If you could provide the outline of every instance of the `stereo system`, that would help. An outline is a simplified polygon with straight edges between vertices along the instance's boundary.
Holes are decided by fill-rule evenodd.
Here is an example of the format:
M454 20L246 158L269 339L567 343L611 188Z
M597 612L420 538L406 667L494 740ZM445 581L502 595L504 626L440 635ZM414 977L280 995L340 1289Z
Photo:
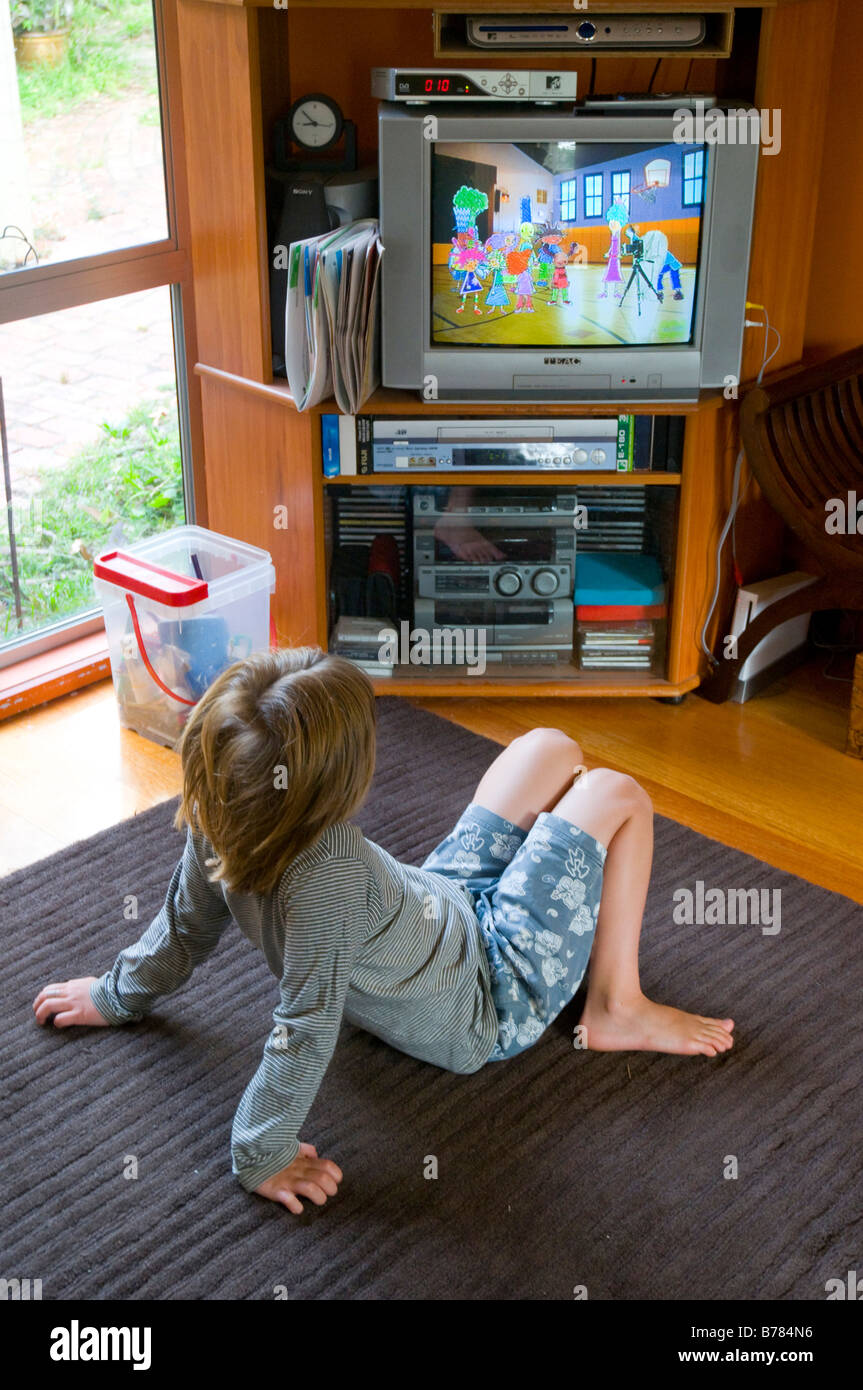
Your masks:
M578 508L574 490L559 491L551 487L533 490L450 488L413 490L414 625L433 634L436 630L485 629L488 661L552 663L571 660L573 644L572 598L575 569L575 536Z

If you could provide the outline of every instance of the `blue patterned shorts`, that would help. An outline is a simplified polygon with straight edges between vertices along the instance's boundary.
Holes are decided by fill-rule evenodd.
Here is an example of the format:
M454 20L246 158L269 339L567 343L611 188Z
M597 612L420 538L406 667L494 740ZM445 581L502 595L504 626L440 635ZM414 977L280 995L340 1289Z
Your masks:
M426 858L423 869L448 877L470 892L488 955L492 993L499 1020L499 1036L489 1060L508 1059L532 1045L575 994L583 978L593 943L607 850L595 838L553 813L541 813L528 833L484 807L471 802L448 837Z

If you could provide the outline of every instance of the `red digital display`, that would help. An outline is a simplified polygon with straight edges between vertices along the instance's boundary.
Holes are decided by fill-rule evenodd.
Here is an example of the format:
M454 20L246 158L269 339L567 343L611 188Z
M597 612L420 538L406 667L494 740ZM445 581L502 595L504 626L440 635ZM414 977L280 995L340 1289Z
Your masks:
M468 95L487 96L487 92L462 75L452 72L448 74L416 72L407 74L399 72L397 80L397 96L464 96Z

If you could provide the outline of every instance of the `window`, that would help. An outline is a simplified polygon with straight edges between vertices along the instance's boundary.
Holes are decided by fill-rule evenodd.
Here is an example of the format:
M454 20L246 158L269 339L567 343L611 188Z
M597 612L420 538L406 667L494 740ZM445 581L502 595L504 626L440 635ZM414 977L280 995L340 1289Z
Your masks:
M587 174L584 180L585 217L602 217L603 187L603 174Z
M631 176L628 170L612 172L612 203L621 202L629 215L630 209L630 196Z
M28 67L26 42L0 51L12 74L5 98L3 176L0 180L0 429L4 450L4 524L0 530L0 668L95 629L100 620L91 580L93 555L116 539L121 544L193 517L182 297L189 284L188 258L178 232L173 166L164 142L176 78L166 65L166 30L175 42L176 8L162 0L123 0L122 6L79 0L67 7L69 35L59 67ZM26 37L27 8L12 3L12 25Z
M5 425L11 503L0 539L0 666L18 658L21 641L54 627L68 635L69 626L98 616L91 568L97 555L108 548L121 547L186 520L172 326L171 288L165 286L73 307L0 326L0 362L2 366L2 412Z
M576 221L576 180L573 178L562 181L560 185L560 217L562 221Z
M699 150L684 154L683 161L683 195L682 202L684 206L700 205L703 200L704 166L704 150Z
M68 36L59 66L31 65L21 40L27 41L32 7L13 0L10 19L16 36L17 86L4 113L4 187L0 201L4 234L0 240L0 272L11 273L19 266L55 265L161 240L169 235L155 28L152 0L122 0L121 4L81 0L66 5ZM63 10L63 0L57 0L53 10ZM14 84L15 60L10 61Z

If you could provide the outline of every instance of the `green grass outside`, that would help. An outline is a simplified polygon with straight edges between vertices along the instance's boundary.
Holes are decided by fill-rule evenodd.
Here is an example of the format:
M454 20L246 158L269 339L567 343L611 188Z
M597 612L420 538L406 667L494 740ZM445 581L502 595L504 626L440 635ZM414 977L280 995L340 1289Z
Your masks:
M92 560L107 547L113 528L121 522L123 545L185 522L176 400L172 386L163 399L140 404L121 423L102 423L98 440L78 453L65 467L42 470L33 508L13 507L24 627L18 630L14 608L9 538L6 526L0 539L0 643L98 606L92 582Z
M150 93L156 100L157 86L153 39L153 17L151 0L75 0L66 55L58 67L17 68L22 116L24 123L64 114L82 102L100 96L116 98L131 90Z

